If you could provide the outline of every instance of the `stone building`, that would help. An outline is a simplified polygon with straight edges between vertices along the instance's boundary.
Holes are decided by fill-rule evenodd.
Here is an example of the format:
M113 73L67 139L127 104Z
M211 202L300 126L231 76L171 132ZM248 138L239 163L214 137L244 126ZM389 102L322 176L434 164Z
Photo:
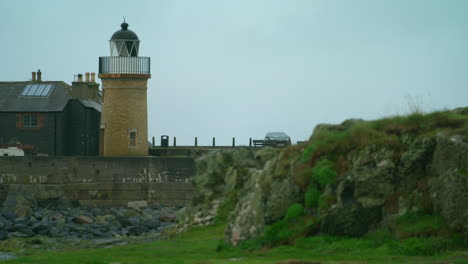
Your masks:
M110 39L111 56L103 57L99 57L99 77L102 81L103 97L100 139L100 153L104 156L148 156L148 150L147 105L147 82L150 77L150 57L138 57L140 39L134 32L128 29L128 23L121 23L121 29L115 32Z
M24 149L27 154L54 155L98 155L99 131L101 109L99 87L94 78L94 74L86 74L86 81L80 76L71 86L61 81L43 81L41 72L33 72L31 81L0 82L0 146L17 146Z

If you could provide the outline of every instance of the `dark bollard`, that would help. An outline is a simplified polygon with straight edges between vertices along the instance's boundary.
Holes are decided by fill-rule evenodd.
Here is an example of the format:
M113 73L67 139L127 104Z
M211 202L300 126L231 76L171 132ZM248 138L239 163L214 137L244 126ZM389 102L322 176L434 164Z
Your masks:
M212 144L213 147L215 147L215 137L213 137Z
M161 147L165 147L165 148L169 147L169 136L165 135L162 135L161 138Z
M235 147L235 137L233 137L232 142L232 147Z
M176 147L176 137L174 137L173 140L173 146Z
M195 147L199 146L198 145L198 141L196 136L195 138Z
M250 138L249 141L249 147L252 147L252 138Z
M155 137L152 137L152 147L155 147Z

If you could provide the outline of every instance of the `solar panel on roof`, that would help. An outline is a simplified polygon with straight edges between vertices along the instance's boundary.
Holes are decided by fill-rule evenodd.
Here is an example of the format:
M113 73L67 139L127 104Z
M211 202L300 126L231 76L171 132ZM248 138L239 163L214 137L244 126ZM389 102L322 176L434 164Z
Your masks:
M42 96L47 96L51 90L53 86L52 84L48 84L44 89L44 90L41 95Z
M40 96L44 89L46 87L42 85L41 86L40 85L34 94L34 96Z
M23 89L20 95L23 96L29 96L44 97L48 96L54 86L54 84L27 84Z
M30 84L29 84L25 86L22 91L20 95L24 96L25 95L26 95L29 90L30 90L31 86Z
M28 96L32 96L35 92L36 91L38 86L37 84L33 84L30 89L26 95Z

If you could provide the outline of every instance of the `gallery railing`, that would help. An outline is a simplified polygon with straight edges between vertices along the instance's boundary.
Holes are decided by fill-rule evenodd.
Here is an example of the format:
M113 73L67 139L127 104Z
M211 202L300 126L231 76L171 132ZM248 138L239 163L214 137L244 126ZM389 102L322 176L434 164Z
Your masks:
M134 57L112 56L108 56L106 57L99 57L99 74L150 74L150 57Z

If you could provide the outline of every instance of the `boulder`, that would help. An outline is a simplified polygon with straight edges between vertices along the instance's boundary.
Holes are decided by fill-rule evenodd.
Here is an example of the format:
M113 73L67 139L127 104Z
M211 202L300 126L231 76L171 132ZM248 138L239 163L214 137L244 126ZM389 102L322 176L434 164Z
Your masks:
M8 234L8 238L15 237L26 238L29 236L20 232L11 232L9 233Z
M434 152L433 161L430 172L433 176L428 183L435 213L442 215L446 219L450 226L463 232L466 238L468 235L468 212L467 208L468 200L467 190L468 182L468 143L464 142L455 136L449 138L440 134L437 138L437 145Z
M153 219L149 220L145 220L141 223L149 229L156 229L160 226L160 222L158 220L154 220Z
M126 227L131 225L131 223L128 218L124 217L126 216L118 215L115 219L122 227ZM110 222L113 223L113 221ZM115 223L114 224L115 226Z
M83 215L78 215L80 216L77 216L73 218L73 222L79 224L91 224L95 221L93 219L87 216Z
M321 232L332 235L343 236L362 236L370 229L378 224L381 219L381 207L378 206L365 208L357 202L336 207L329 211L323 218L321 226Z
M127 235L139 236L140 235L144 233L150 232L149 231L149 230L146 226L142 225L137 225L139 226L133 226L128 230Z
M174 222L176 218L176 215L174 214L164 214L166 215L162 215L158 217L158 220L162 222Z
M136 210L130 209L126 209L123 213L124 216L128 218L133 217L138 217L139 215L139 214Z
M124 242L122 239L110 238L106 238L104 239L96 239L89 242L97 246L108 246L118 244Z
M408 192L412 191L416 188L419 181L423 179L428 177L428 170L433 158L434 149L436 145L436 140L431 137L422 137L418 138L411 143L408 149L402 156L399 163L398 168L397 174L398 178L398 186L400 192Z
M44 231L48 231L53 225L50 222L46 221L42 221L35 224L31 227L32 231L34 231L36 233L40 233L42 234L46 232Z
M235 246L236 246L241 242L260 235L263 230L264 224L264 213L265 209L261 200L262 195L261 192L250 192L238 202L234 211L229 218L228 225L225 231L225 241Z
M11 211L7 211L2 214L3 218L2 216L2 219L6 219L1 221L3 222L7 220L12 220L16 219L17 216L15 215L17 214Z
M8 238L8 232L5 230L0 230L0 241L2 241Z
M138 224L140 221L141 220L137 217L131 217L129 218L128 219L129 223L130 221L130 225L138 225Z
M111 230L117 230L121 228L122 226L122 224L118 221L119 220L113 219L109 222ZM128 224L130 224L129 221Z
M345 181L352 182L352 191L348 188L341 188L337 193L337 197L343 197L350 194L342 193L342 191L352 192L352 199L357 201L364 207L373 207L383 205L388 197L395 192L396 165L392 158L394 154L392 150L382 148L378 148L374 146L369 146L358 152L350 158L351 162L351 166L346 178L340 181Z

